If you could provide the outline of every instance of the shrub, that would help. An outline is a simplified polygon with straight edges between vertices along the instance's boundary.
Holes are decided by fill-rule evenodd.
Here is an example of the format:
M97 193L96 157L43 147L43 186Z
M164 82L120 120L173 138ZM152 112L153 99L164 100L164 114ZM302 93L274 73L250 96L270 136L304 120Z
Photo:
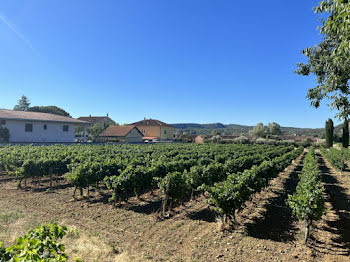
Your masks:
M248 144L250 143L248 138L244 137L245 136L240 136L240 137L233 139L233 142L237 144Z
M2 243L0 241L0 261L18 261L59 262L68 261L68 256L65 252L65 246L57 241L61 239L67 234L68 229L64 226L62 227L58 225L52 224L45 225L40 226L30 231L23 237L19 237L14 245L6 248L2 247Z
M345 161L345 152L343 149L342 151L334 148L327 149L323 148L321 150L322 155L328 160L333 167L340 171L342 171L344 170L346 166Z
M8 143L9 141L10 136L9 131L8 129L3 127L0 124L0 143Z

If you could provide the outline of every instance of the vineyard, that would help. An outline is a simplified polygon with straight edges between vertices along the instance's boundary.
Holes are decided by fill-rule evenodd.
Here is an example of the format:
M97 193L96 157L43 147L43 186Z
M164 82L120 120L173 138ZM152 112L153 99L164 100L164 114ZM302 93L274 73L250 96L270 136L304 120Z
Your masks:
M303 147L264 145L211 144L198 145L187 144L161 144L157 145L104 145L6 146L0 148L0 164L2 192L12 195L11 199L6 195L1 196L3 207L17 206L38 204L31 212L39 212L43 218L52 212L44 210L56 206L52 210L57 221L69 221L69 227L73 224L85 229L92 223L101 231L119 225L121 221L132 223L132 229L122 230L123 239L115 240L116 233L106 232L104 237L123 250L130 252L123 242L139 243L131 240L128 231L143 232L139 239L148 235L146 228L158 228L156 235L172 223L177 223L177 217L185 216L192 229L205 227L213 229L198 231L214 236L221 236L216 242L224 241L228 235L236 235L247 227L246 217L255 217L256 207L269 205L273 186L279 183L281 187L280 205L284 206L287 213L281 216L273 214L281 224L284 218L294 223L305 236L303 239L309 246L313 246L315 225L323 224L328 211L331 194L324 180L323 159L332 165L339 172L346 172L350 154L348 149L319 149L310 148L306 154ZM219 231L208 225L219 222ZM138 244L139 252L144 253L144 244ZM41 223L52 223L50 219L40 219ZM292 186L285 192L289 179ZM153 247L148 253L154 252L159 247ZM299 251L308 247L300 244ZM148 226L150 219L156 223ZM192 224L197 220L202 222L198 224ZM143 262L148 255L143 255ZM162 254L163 260L168 255ZM346 217L345 224L350 221ZM119 216L120 220L112 219ZM64 211L69 207L70 212ZM180 237L175 233L174 238ZM301 171L297 173L298 166ZM130 219L125 220L128 215Z
M289 157L273 162L272 168L281 161L285 161L284 167L300 154L302 149L294 150L294 146L253 146L241 145L219 146L205 146L195 147L188 145L132 146L72 146L36 147L32 146L22 147L6 147L1 150L0 157L0 169L9 174L15 176L18 181L18 187L26 187L28 179L39 181L45 177L49 178L51 188L53 180L63 176L75 188L74 195L78 188L82 196L85 188L89 197L90 188L98 189L106 187L113 193L109 201L118 202L128 199L132 196L137 196L149 190L155 190L158 186L171 202L181 202L197 191L208 186L212 186L217 182L224 181L228 176L249 169L255 165L259 165L265 161L269 161L285 154ZM267 182L267 177L260 178Z

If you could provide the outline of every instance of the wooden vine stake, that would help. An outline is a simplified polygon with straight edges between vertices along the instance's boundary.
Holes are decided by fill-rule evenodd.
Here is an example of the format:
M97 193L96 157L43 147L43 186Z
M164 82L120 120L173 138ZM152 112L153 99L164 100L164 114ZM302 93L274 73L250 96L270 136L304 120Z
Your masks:
M49 173L50 171L50 189L52 189L52 172L53 174L52 169L51 167Z

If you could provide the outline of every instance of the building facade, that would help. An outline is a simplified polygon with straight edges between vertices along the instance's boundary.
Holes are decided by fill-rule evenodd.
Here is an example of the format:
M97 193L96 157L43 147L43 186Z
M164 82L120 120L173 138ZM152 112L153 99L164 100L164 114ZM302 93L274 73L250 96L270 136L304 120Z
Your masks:
M174 137L174 127L161 121L153 119L144 119L144 120L130 124L137 127L141 132L143 134L144 140L152 140L169 141L173 141Z
M11 143L70 143L74 142L75 133L74 129L76 125L82 125L85 131L87 122L82 121L67 117L45 113L31 112L19 111L0 109L0 126L8 129L10 134L9 141Z

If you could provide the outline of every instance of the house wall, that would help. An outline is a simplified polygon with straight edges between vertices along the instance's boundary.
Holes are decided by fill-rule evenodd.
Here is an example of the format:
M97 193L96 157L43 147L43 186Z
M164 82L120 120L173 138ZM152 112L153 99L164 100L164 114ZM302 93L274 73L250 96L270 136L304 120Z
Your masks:
M194 140L194 143L201 144L205 143L204 142L204 141L203 137L199 136L196 136Z
M137 128L132 129L130 132L129 132L125 138L125 140L129 143L140 143L144 140L142 140L143 136L135 129Z
M165 126L137 126L138 129L142 132L144 136L157 137L161 139L159 140L173 140L174 134L174 129L173 127Z
M172 127L166 126L162 126L160 127L161 131L161 140L173 140L174 136L174 128Z
M6 120L6 124L1 126L9 128L10 137L9 142L21 143L24 142L31 143L42 142L46 142L55 143L53 142L62 143L69 143L74 142L74 124L70 123L47 122L31 121ZM25 124L32 124L33 128L32 132L25 132ZM63 131L63 126L68 124L68 132ZM44 125L47 125L47 129L44 131Z

